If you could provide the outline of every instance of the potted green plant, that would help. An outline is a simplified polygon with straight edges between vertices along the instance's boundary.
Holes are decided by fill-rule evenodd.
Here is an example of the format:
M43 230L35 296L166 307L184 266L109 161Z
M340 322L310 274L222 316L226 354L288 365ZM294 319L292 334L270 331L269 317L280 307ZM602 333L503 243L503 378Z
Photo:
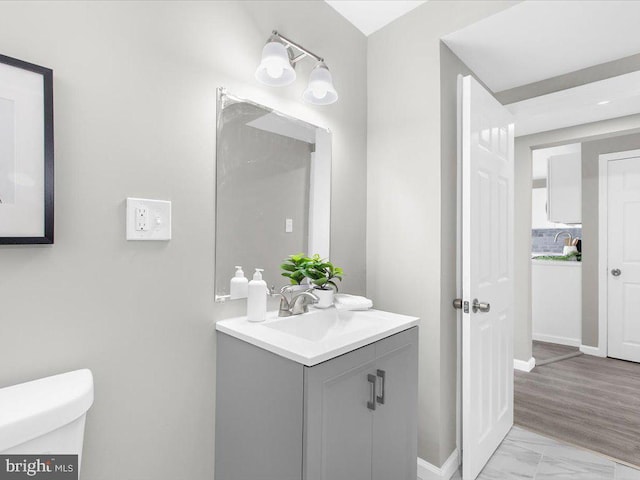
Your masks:
M342 268L334 266L329 260L323 259L317 253L300 264L302 272L314 289L314 294L319 297L319 301L315 306L321 308L326 308L334 304L334 293L339 290L336 281L341 281L343 274Z
M296 286L300 285L305 281L306 277L304 271L304 267L311 259L303 253L291 255L284 260L280 267L284 271L280 274L285 277L289 278L291 285Z

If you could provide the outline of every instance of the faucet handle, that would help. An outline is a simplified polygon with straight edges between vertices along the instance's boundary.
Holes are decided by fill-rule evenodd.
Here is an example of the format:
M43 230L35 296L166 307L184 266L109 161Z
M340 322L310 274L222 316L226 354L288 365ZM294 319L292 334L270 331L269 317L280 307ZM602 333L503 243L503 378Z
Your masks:
M285 295L287 293L287 288L286 286L281 288L279 292L275 290L277 289L276 288L273 284L269 290L268 288L268 295L272 297L277 297L286 298Z
M280 292L281 294L290 293L291 293L291 289L293 288L293 285L283 285L285 286L281 287Z

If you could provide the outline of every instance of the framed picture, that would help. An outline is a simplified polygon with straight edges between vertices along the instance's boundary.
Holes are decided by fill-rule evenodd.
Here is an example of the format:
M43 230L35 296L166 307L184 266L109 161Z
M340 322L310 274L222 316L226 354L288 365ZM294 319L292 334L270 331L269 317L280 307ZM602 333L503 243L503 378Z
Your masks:
M52 244L54 240L54 150L53 127L53 70L9 57L0 55L0 244Z

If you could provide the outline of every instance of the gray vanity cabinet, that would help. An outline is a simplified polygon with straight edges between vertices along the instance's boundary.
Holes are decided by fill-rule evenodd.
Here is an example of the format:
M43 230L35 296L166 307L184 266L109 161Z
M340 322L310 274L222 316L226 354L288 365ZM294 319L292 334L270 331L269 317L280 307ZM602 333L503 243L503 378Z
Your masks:
M218 332L215 480L414 480L417 476L417 326L369 345L311 367L304 366Z

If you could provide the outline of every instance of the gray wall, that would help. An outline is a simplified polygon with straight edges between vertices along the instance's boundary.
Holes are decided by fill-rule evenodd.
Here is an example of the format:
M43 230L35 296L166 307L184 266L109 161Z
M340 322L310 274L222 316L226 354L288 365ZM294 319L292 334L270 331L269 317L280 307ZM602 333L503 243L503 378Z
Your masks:
M599 281L598 276L599 220L598 216L599 206L599 155L609 153L640 149L640 134L635 134L618 136L610 138L584 142L582 146L582 207L583 229L583 249L582 286L582 309L583 313L582 330L582 344L597 347L599 339L598 322L598 312L599 306L598 299Z
M419 456L437 466L442 465L455 449L456 326L455 313L450 305L455 289L455 220L455 116L456 112L455 79L458 73L465 70L459 61L441 52L440 37L508 7L517 2L488 1L484 2L469 1L441 2L432 1L424 4L369 37L368 52L368 91L367 250L367 292L378 308L420 316Z
M514 355L516 359L527 361L532 357L531 293L531 187L532 183L531 164L531 149L550 147L570 143L583 142L583 194L583 271L583 345L597 346L597 306L597 298L593 293L597 288L597 263L597 228L597 167L593 163L593 153L585 154L585 145L591 153L594 147L588 144L597 144L599 148L614 148L611 151L627 150L623 145L631 145L637 136L619 137L622 135L636 133L640 127L640 114L534 134L516 138L515 153L516 166L515 177L515 240L516 298L516 309L514 339ZM610 137L628 138L622 144ZM609 139L611 143L601 142L605 139Z
M0 247L0 387L84 366L94 370L96 398L88 417L82 475L85 480L213 479L215 372L215 320L243 312L243 303L213 304L214 241L215 89L219 86L333 131L332 258L347 271L341 291L365 294L366 122L366 38L323 2L183 2L0 2L0 42L2 54L54 68L56 164L56 244L50 247ZM298 64L299 80L290 87L277 89L257 85L253 76L264 43L274 27L328 60L341 100L330 107L310 107L300 100L313 61ZM173 200L173 239L169 242L125 242L124 201L128 195Z

